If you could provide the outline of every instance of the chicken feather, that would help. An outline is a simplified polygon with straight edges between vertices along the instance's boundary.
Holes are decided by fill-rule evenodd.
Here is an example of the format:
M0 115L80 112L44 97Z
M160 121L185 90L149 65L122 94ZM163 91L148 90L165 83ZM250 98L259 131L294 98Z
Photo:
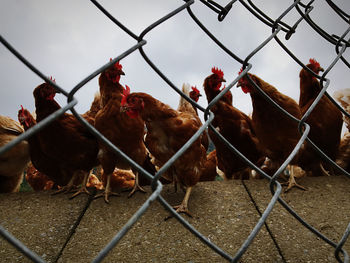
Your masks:
M264 155L270 159L270 167L268 167L269 172L274 173L287 158L295 147L301 136L298 131L298 123L279 110L266 99L262 95L252 83L248 80L247 76L243 76L238 82L237 87L241 87L245 93L250 93L253 107L252 120L253 127L260 144L260 149L264 150ZM293 99L278 91L277 89L254 74L248 73L248 75L259 88L276 103L286 111L297 119L301 119L301 112L298 104ZM290 177L289 184L286 190L287 191L294 186L304 189L306 189L295 182L295 165L297 165L299 155L297 154L290 163L289 167L290 173Z
M30 161L28 141L22 141L16 145L12 148L1 155L0 156L0 192L14 192L19 191L20 185L23 179L23 174L25 169ZM0 147L5 145L15 139L19 135L24 132L23 128L21 127L19 123L9 117L0 115Z
M146 93L133 93L126 96L122 106L124 111L130 116L139 116L144 120L147 127L147 133L145 143L152 156L157 159L157 163L161 166L165 164L194 134L200 127L202 123L190 113L177 111ZM169 180L177 182L181 185L187 187L185 197L183 201L180 205L175 207L177 212L183 212L189 214L188 207L188 201L192 188L199 180L203 169L206 158L206 151L201 142L199 137L173 164L163 175Z

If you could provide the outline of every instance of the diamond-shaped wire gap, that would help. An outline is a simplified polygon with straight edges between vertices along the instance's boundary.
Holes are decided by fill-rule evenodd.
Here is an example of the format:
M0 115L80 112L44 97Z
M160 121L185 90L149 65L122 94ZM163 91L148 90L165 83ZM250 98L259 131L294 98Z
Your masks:
M345 11L340 8L330 0L326 0L326 1L335 12L346 22L349 23L350 15L345 12Z
M299 13L314 30L318 33L324 38L328 41L333 44L335 44L337 43L337 39L333 36L329 34L315 23L311 18L309 15L310 11L312 11L308 9L313 9L313 6L310 6L308 5L305 7L300 4L299 4L295 6L295 7ZM304 12L301 10L300 6L304 7ZM350 43L347 43L347 46L350 46ZM311 4L313 1L310 2L310 3Z

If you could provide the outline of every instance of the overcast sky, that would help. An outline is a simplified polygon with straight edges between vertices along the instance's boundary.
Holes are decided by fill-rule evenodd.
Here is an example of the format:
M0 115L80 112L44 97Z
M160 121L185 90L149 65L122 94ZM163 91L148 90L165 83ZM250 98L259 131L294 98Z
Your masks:
M0 34L35 66L47 76L53 76L62 88L69 91L84 78L107 62L136 44L136 41L116 26L88 0L0 0ZM197 86L203 95L203 81L210 73L213 66L221 68L224 72L228 84L236 78L241 65L223 51L197 26L185 10L154 29L145 36L147 43L144 47L145 52L152 61L179 89L184 82ZM190 8L207 28L225 45L243 60L272 33L272 29L254 17L238 0L222 23L217 20L217 14L204 5L198 0ZM33 112L34 106L33 89L44 81L34 74L0 43L0 114L17 119L17 112L21 104ZM299 74L301 67L273 40L249 60L253 65L252 72L276 87L282 92L298 101L299 95ZM133 32L138 35L148 26L184 3L180 0L117 0L99 1L108 11ZM127 84L132 90L146 92L176 109L180 97L146 64L138 50L121 61L125 75L120 79L123 85ZM285 33L281 32L277 35L293 53L306 64L311 57L317 59L324 68L328 67L336 56L335 48L309 26L303 20L289 41L284 40ZM349 25L340 18L326 2L321 0L313 2L314 8L310 15L327 33L341 35ZM335 90L350 88L348 84L350 79L349 68L340 60L327 76L331 81L328 93L333 94ZM99 89L97 76L81 89L76 96L79 102L76 108L81 114L88 109L95 93ZM274 20L295 1L267 0L252 1ZM252 112L250 96L233 86L234 105L246 113ZM294 9L282 20L291 25L301 16ZM346 12L350 12L350 1L346 0L333 1ZM57 95L57 99L62 106L67 102L63 95ZM199 102L203 106L208 105L204 95ZM222 5L226 5L230 0L217 0ZM343 55L350 60L350 49Z

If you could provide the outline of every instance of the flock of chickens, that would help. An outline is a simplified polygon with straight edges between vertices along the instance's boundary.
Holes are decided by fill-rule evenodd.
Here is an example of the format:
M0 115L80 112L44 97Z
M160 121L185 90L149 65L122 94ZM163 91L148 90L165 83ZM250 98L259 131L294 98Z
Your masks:
M218 171L222 171L226 179L245 179L262 177L231 151L227 146L215 133L219 133L247 158L269 175L273 175L290 154L300 139L297 121L282 113L263 96L260 89L294 118L301 119L320 92L320 83L316 77L322 69L317 61L310 59L307 70L303 68L300 72L300 97L298 103L255 75L248 73L241 77L237 85L245 93L250 93L253 107L252 115L248 116L233 106L232 94L229 89L210 109L215 115L212 124L216 130L208 129L162 174L162 183L174 183L175 190L178 184L185 190L185 196L181 204L175 207L176 211L191 215L188 209L188 202L192 189L197 182L215 180ZM90 193L88 187L93 186L102 191L95 197L103 197L107 203L111 195L117 195L120 188L130 189L129 197L137 191L145 192L142 186L151 183L147 179L102 141L98 140L73 114L65 113L44 128L0 156L0 192L11 192L18 191L25 169L27 180L34 190L55 189L59 192L74 192L73 197L81 193ZM123 87L120 83L120 78L124 74L121 64L117 61L99 75L99 89L89 111L81 115L106 138L148 172L154 174L195 134L202 125L196 107L181 97L178 109L174 109L146 93L131 93L128 86ZM324 95L306 120L310 127L309 137L321 150L345 169L349 169L350 149L348 145L350 136L346 135L341 145L341 133L343 118L341 111ZM19 123L7 117L0 116L0 141L2 146L61 108L55 100L56 89L49 83L43 83L34 89L35 117L27 110L22 107L18 113ZM288 166L289 176L287 191L294 186L306 189L295 181L299 170L304 170L303 174L311 176L333 173L332 167L325 162L307 141ZM224 90L221 86L225 81L223 71L214 67L211 74L205 79L203 85L208 104ZM184 85L182 91L196 103L201 95L197 88ZM348 94L338 92L336 96L346 110ZM210 139L215 146L215 150L209 152L208 148Z

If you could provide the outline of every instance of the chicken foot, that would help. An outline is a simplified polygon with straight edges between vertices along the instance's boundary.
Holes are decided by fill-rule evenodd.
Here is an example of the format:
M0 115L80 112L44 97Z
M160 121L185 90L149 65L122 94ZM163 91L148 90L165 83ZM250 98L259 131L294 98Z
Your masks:
M294 187L296 187L302 190L306 191L307 189L303 186L297 183L295 179L295 172L294 168L296 168L292 165L288 165L289 171L289 178L288 182L284 183L281 184L283 185L287 185L287 187L284 191L284 192L288 192L290 190Z
M55 195L61 193L69 193L74 189L76 189L76 186L74 185L74 181L77 175L75 172L74 174L69 181L67 185L64 186L60 189L54 192L53 195Z
M184 213L191 217L192 217L192 214L189 212L188 207L188 202L192 189L192 187L187 187L186 191L185 196L181 204L173 207L176 211L178 213Z
M69 198L72 199L82 193L85 193L89 195L91 194L87 189L86 185L89 177L90 177L91 171L89 173L85 173L84 176L82 184L82 186Z
M184 213L188 215L189 217L193 217L191 213L189 212L188 207L188 201L190 196L191 190L192 192L192 187L187 187L186 191L185 196L181 204L179 205L173 206L173 210L174 208L176 212L180 214L180 213ZM174 216L173 215L169 215L163 220L166 221Z
M137 171L134 172L135 176L135 182L133 187L131 191L128 196L129 199L136 191L139 191L145 193L147 192L139 185L139 175Z
M105 202L108 203L109 203L109 197L110 195L115 196L120 196L120 194L115 192L111 191L110 181L111 177L112 174L108 174L107 177L107 181L105 189L102 193L95 195L94 199L101 198L99 197L104 197Z

